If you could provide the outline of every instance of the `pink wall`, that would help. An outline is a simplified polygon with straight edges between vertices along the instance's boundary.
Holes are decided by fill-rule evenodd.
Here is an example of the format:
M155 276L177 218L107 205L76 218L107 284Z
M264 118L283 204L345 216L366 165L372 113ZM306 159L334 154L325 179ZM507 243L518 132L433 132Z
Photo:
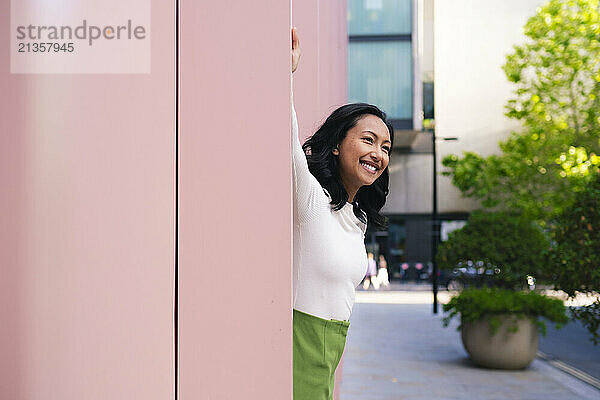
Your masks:
M145 75L104 75L96 74L62 75L11 75L9 55L10 0L1 0L0 5L0 62L0 244L0 398L13 400L146 399L170 399L174 391L173 345L174 187L174 2L152 1L152 73Z
M310 136L333 110L347 102L347 15L346 0L303 0L294 2L293 7L293 25L297 27L300 37L302 53L299 69L294 75L294 98L299 121L299 127L301 139Z
M182 2L180 186L180 374L179 379L181 399L291 399L291 193L289 77L290 73L290 2L257 1L230 1Z

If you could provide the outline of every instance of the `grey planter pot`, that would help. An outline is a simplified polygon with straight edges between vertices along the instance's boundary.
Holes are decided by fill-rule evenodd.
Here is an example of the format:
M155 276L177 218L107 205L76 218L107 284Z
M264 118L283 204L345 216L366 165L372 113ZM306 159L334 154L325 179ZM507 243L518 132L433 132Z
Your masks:
M511 313L498 316L502 319L500 327L495 334L491 336L488 320L484 318L473 323L463 325L461 333L463 344L471 359L476 365L484 368L518 370L527 368L535 358L537 353L539 336L538 329L531 318L523 318L517 321L518 331L514 333L507 331L514 317Z

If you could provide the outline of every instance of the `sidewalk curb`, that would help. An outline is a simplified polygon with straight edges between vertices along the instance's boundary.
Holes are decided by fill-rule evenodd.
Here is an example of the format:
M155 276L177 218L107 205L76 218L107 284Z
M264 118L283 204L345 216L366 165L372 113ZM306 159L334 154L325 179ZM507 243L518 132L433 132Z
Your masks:
M540 351L537 352L537 357L543 360L555 368L574 377L600 391L600 380L570 365L548 355Z

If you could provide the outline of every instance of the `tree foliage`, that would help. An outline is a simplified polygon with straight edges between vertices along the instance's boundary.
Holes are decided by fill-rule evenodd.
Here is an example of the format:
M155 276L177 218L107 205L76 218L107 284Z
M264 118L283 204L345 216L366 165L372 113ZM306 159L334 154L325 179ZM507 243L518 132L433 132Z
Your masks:
M579 194L574 203L565 209L556 219L551 226L553 246L550 251L550 259L549 268L556 289L566 292L569 296L573 297L580 293L600 294L600 174L596 174L595 178L585 190ZM582 321L592 335L592 341L597 345L600 341L600 299L591 305L581 308L572 308L574 316Z
M507 116L522 121L522 130L511 134L508 139L499 143L501 154L486 157L470 152L460 157L453 155L445 157L442 162L447 169L443 174L452 177L452 181L466 196L481 199L483 207L497 207L518 210L542 223L563 211L587 185L591 173L600 167L600 60L600 23L599 0L551 0L529 19L524 28L526 42L515 46L503 67L507 77L514 85L514 95L506 104Z

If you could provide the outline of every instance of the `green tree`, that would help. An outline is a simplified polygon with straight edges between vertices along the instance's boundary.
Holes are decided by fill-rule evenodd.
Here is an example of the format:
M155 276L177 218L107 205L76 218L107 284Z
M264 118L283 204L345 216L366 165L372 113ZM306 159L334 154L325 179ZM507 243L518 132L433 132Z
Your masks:
M506 104L507 116L521 121L523 128L520 132L513 132L507 140L500 143L501 154L484 157L472 152L464 153L462 158L455 155L446 156L442 162L446 169L443 174L452 177L452 182L466 196L480 199L483 206L517 210L543 223L563 211L587 185L591 172L600 168L600 62L600 23L599 0L551 0L529 19L524 28L526 39L524 44L515 46L503 68L508 78L515 85L514 96Z
M600 174L596 174L595 178L577 198L574 203L565 209L553 222L551 231L553 244L550 253L550 265L549 269L556 289L566 292L571 297L575 297L579 293L596 294L600 293ZM592 335L591 340L597 345L600 341L600 299L596 298L595 302L588 306L577 308L571 308L575 318L579 319L588 329Z

